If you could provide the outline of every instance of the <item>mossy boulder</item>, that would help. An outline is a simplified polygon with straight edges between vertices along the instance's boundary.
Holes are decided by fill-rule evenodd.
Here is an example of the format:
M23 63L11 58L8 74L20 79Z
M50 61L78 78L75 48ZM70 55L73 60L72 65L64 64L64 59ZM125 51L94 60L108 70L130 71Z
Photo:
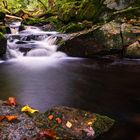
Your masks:
M40 116L40 120L37 120L36 122L38 126L38 127L45 128L49 129L54 128L53 130L56 134L56 137L59 139L71 139L76 140L74 139L81 140L86 139L88 140L93 139L106 132L113 126L115 121L112 119L106 116L104 116L97 114L92 113L78 109L73 108L69 107L62 106L58 107L55 107L49 110L45 113L45 116ZM58 120L61 120L61 122L59 121L58 123Z
M110 54L119 53L122 51L122 39L120 33L120 24L115 22L111 22L100 26L94 26L90 29L87 29L81 32L79 32L76 34L72 34L68 35L70 36L64 44L59 48L60 50L66 52L68 55L73 56L79 56L90 57L98 55L106 55Z
M3 57L6 52L7 44L7 40L1 32L0 33L0 57Z
M1 132L0 134L1 140L9 139L12 140L18 139L23 140L34 140L55 139L66 139L81 140L86 139L88 140L93 139L97 137L110 130L113 125L114 125L115 121L109 117L96 114L78 109L63 106L55 107L49 110L44 113L35 112L37 113L32 114L28 112L21 112L22 106L18 104L14 106L7 103L7 101L0 101L0 122L1 120L0 126ZM10 119L10 116L15 117L15 119Z

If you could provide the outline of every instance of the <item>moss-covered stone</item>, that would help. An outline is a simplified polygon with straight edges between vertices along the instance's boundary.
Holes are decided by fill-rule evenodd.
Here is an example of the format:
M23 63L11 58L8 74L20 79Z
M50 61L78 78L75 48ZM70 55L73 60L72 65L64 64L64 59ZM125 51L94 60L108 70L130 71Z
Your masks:
M112 119L108 117L82 110L64 106L54 107L44 113L37 113L33 114L26 112L27 113L21 112L22 105L18 105L14 106L8 105L6 101L0 101L0 111L1 121L0 126L1 132L0 134L1 140L9 139L13 140L15 139L42 140L50 138L48 139L75 140L88 140L93 139L107 131L114 125L115 121ZM16 117L16 119L11 121L6 119L7 114L9 116L11 115ZM53 133L48 133L51 132Z
M73 34L69 35L71 36L60 48L60 50L66 52L68 55L73 56L77 56L92 57L96 55L105 55L117 53L121 53L123 44L122 42L122 38L120 34L120 24L115 22L111 22L101 26L96 26L91 29L86 29L85 31L79 32L77 34Z
M106 116L98 115L100 114L95 114L97 119L93 125L93 127L96 133L95 134L96 137L100 135L102 134L100 133L106 132L112 127L115 121L112 119Z

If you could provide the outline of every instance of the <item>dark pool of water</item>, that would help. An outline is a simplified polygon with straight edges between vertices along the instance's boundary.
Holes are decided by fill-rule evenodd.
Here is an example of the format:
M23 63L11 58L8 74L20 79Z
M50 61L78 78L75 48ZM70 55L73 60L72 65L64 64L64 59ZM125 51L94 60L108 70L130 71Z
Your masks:
M44 111L53 106L60 105L64 105L79 108L90 111L110 116L116 120L116 124L109 133L106 133L97 140L140 140L140 76L140 61L118 60L114 62L112 60L76 59L63 59L57 60L47 59L41 58L43 59L28 59L14 60L9 62L1 63L0 66L0 99L4 100L11 96L15 96L18 102L22 104L27 104L42 111Z

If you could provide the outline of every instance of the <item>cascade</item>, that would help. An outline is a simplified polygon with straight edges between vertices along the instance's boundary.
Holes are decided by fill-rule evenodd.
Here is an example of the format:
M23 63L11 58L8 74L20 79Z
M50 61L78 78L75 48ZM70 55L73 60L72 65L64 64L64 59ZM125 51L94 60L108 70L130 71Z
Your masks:
M6 54L8 59L13 58L30 57L39 57L43 56L47 57L52 56L59 57L63 56L62 57L66 56L64 53L58 52L57 51L58 46L56 45L57 43L58 38L60 38L60 34L59 33L54 31L52 32L47 32L43 31L37 27L29 26L27 26L25 30L21 31L18 31L21 24L20 22L13 22L15 23L11 23L9 26L11 30L11 34L7 34L6 36L8 41L7 49L7 53Z

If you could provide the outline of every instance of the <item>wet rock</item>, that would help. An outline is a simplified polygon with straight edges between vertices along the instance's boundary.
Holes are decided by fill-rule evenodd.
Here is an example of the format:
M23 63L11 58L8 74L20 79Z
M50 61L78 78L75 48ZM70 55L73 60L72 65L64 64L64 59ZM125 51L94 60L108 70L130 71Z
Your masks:
M105 116L103 116L85 111L78 109L67 107L62 106L58 107L55 107L49 110L44 113L37 113L33 114L27 113L22 113L21 110L22 106L21 105L11 106L2 101L0 101L0 118L3 116L9 115L13 115L17 116L17 120L9 121L5 119L1 119L0 126L0 134L1 140L34 140L55 139L68 139L81 140L85 139L86 140L93 139L107 131L113 126L114 122L115 121Z
M123 40L123 46L127 46L133 43L138 40L138 39L140 36L140 26L133 25L135 24L139 22L140 21L136 21L132 24L124 23L121 25L121 29Z
M54 31L55 29L55 27L54 26L50 24L47 24L42 26L42 30L47 31Z
M137 41L127 47L126 50L126 52L125 56L131 58L140 58L140 41Z
M1 32L0 33L0 57L3 57L5 55L7 46L7 40Z
M60 50L66 52L68 55L73 56L77 56L92 57L96 55L106 55L110 54L119 53L122 51L122 39L120 33L121 26L120 23L112 22L110 22L101 26L95 26L92 28L88 30L82 31L84 32L79 32L74 34L70 34L70 38L60 47Z
M53 128L54 132L56 133L56 137L60 139L76 139L81 140L85 139L86 140L93 139L107 131L113 126L114 122L115 121L105 116L101 116L97 114L92 113L78 109L67 107L62 106L60 107L55 107L48 111L43 115L38 117L36 121L36 125L39 127L50 129ZM59 124L57 120L58 118L61 120Z
M132 3L137 0L105 0L104 3L108 8L112 9L119 10L123 9L127 7Z

